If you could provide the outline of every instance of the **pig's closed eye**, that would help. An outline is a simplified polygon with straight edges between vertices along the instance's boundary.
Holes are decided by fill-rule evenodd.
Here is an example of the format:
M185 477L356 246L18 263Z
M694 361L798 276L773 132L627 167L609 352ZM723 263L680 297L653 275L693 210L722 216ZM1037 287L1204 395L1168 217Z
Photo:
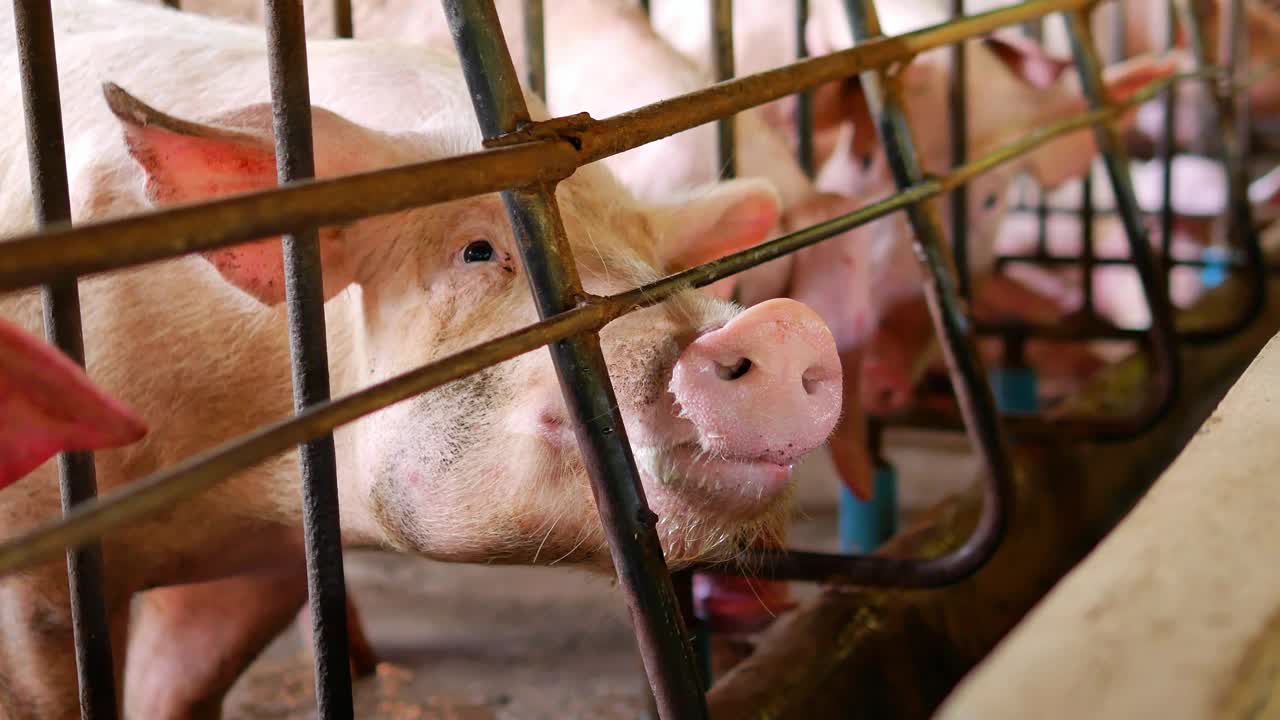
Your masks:
M484 263L493 261L496 257L496 253L492 244L486 240L475 240L466 245L462 252L462 259L464 263Z

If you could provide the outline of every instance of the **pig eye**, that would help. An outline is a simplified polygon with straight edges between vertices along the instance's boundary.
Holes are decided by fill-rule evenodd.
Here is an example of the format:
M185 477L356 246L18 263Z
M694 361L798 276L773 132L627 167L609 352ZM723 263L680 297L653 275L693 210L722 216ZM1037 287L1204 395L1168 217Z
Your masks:
M994 208L997 203L997 197L995 193L992 193L987 195L984 199L983 204L984 208L989 210Z
M861 166L864 171L870 169L872 164L873 158L872 154L868 153L861 157Z
M493 246L488 240L476 240L469 243L463 250L462 257L464 263L488 262L494 259L495 253Z

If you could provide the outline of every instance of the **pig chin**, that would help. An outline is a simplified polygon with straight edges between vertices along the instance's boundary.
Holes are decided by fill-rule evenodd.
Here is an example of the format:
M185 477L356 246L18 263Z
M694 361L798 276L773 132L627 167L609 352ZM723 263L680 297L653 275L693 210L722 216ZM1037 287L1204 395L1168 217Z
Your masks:
M682 445L669 448L641 448L636 451L650 506L660 518L658 526L668 563L676 567L693 562L719 562L731 560L759 539L776 542L783 538L789 514L793 483L789 482L790 468L767 463L745 463L726 460L715 455Z

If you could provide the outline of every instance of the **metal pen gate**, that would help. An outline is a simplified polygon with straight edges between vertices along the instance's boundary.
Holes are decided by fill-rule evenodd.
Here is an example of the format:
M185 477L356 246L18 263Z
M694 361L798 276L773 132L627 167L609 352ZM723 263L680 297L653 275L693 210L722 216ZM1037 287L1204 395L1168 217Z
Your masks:
M544 345L550 348L577 434L661 717L706 717L703 689L655 531L656 517L647 507L596 335L607 322L692 286L702 286L898 211L907 211L927 278L924 290L958 399L958 413L922 421L952 426L960 419L987 466L981 521L970 539L946 556L924 559L777 551L760 553L737 569L776 578L924 588L958 581L981 567L1000 543L1013 489L1004 425L1015 434L1123 439L1144 431L1173 403L1178 374L1177 339L1217 341L1251 321L1261 309L1266 276L1245 190L1244 146L1248 112L1232 113L1244 3L1232 0L1225 28L1229 87L1207 60L1197 11L1177 0L1201 68L1195 73L1213 90L1241 258L1230 266L1249 275L1252 301L1238 319L1224 327L1181 331L1175 327L1162 267L1172 266L1169 249L1172 88L1185 75L1154 83L1124 104L1108 104L1089 20L1094 0L1042 0L966 17L963 0L950 0L954 21L897 36L881 37L874 0L844 0L857 46L811 59L802 45L807 2L797 0L800 61L782 68L732 80L731 0L713 0L718 85L601 120L575 116L531 123L492 0L443 0L487 149L478 153L335 179L314 180L301 0L265 0L280 188L71 228L50 1L14 0L38 231L0 243L0 292L45 284L45 322L49 339L82 364L77 277L283 233L296 414L96 499L92 455L72 452L59 459L65 518L0 544L0 573L10 573L67 552L82 716L114 718L117 705L101 586L104 571L96 540L113 528L155 512L281 452L300 446L308 582L316 645L317 698L322 719L352 716L332 428ZM1130 247L1151 311L1151 331L1142 335L1157 362L1152 399L1133 417L1057 420L1000 417L974 344L976 333L995 333L1014 346L1030 335L1062 336L1051 328L974 326L960 304L968 294L964 184L977 175L1062 135L1093 126ZM579 166L708 122L719 121L722 164L732 170L732 113L800 92L800 159L807 171L814 170L806 90L860 74L900 193L857 211L616 295L584 299L555 201L555 185ZM329 397L317 232L319 226L492 192L502 192L542 321L336 400ZM953 49L952 107L953 171L942 177L926 176L919 165L897 85L884 71L927 50L960 43L1005 26L1036 22L1053 12L1065 18L1089 112L1053 123L978 159L967 158L963 54ZM1110 120L1165 91L1164 266L1155 263L1130 180L1125 150ZM542 1L527 0L530 87L540 92L548 79L542 49ZM956 257L945 252L940 220L924 200L955 193L950 217ZM336 34L352 35L351 3L336 0ZM1080 262L1087 271L1097 263L1087 232ZM1005 262L1067 263L1042 252ZM1110 336L1118 331L1092 322L1086 335ZM1093 216L1086 190L1083 217Z

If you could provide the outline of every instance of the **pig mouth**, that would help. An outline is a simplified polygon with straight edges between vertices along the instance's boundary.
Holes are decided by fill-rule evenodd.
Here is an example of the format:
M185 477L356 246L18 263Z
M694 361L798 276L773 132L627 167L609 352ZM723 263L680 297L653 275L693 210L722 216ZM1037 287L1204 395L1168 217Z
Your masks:
M704 449L695 442L657 448L637 448L636 455L646 479L653 481L659 490L670 493L689 503L701 511L738 520L748 520L770 511L789 489L792 469L791 465L777 462L765 456L753 457L734 456Z

